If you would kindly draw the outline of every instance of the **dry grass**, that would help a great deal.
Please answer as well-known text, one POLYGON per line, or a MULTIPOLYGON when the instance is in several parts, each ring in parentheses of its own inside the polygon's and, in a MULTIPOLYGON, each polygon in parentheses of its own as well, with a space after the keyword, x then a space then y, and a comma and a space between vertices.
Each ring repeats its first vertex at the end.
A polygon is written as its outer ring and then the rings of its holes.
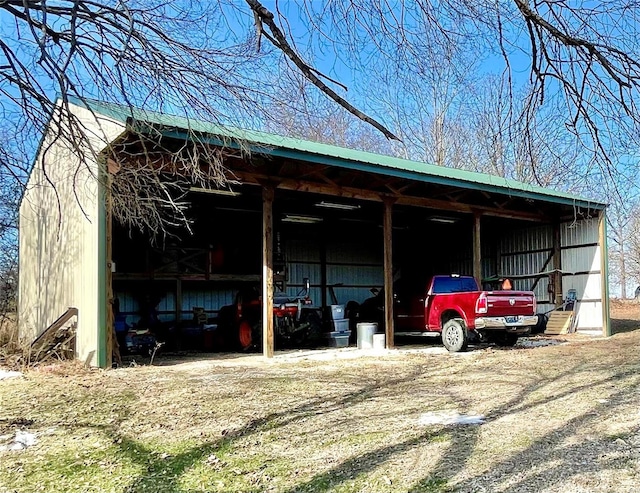
POLYGON ((19 337, 15 313, 0 314, 0 365, 14 369, 23 369, 28 361, 29 345, 22 341, 19 337))
POLYGON ((68 363, 29 370, 23 378, 0 381, 0 435, 11 435, 17 428, 28 429, 37 435, 39 443, 21 452, 0 452, 0 491, 29 492, 341 492, 636 492, 640 479, 640 360, 639 356, 640 330, 594 339, 572 334, 558 338, 539 336, 528 342, 556 344, 521 346, 512 349, 476 348, 466 353, 450 355, 438 345, 371 354, 352 349, 317 352, 278 353, 270 362, 257 355, 221 355, 176 361, 160 356, 157 366, 139 366, 107 371, 87 370, 76 364, 68 363), (486 423, 480 426, 419 426, 422 413, 448 410, 486 416, 486 423))
POLYGON ((18 340, 18 333, 15 314, 12 313, 8 314, 0 314, 0 347, 2 347, 16 343, 18 340))

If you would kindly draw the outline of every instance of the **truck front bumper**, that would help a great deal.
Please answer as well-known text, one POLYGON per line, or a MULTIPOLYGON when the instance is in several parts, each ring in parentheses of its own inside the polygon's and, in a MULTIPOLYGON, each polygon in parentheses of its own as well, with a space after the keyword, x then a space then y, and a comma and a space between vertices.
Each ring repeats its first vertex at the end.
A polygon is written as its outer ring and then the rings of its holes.
POLYGON ((504 317, 479 317, 475 319, 475 329, 498 329, 516 333, 525 332, 538 323, 538 319, 536 315, 530 316, 504 317))

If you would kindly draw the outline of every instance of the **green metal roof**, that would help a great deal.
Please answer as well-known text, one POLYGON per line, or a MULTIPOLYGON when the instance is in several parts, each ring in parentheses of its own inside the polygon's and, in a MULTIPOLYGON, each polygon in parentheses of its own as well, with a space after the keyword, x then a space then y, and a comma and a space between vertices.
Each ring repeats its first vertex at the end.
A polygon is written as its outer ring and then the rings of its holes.
POLYGON ((365 171, 432 183, 441 184, 526 198, 554 203, 601 209, 605 207, 605 203, 575 196, 571 194, 492 175, 440 166, 384 155, 256 131, 236 128, 178 116, 149 111, 111 103, 89 100, 73 100, 75 104, 86 107, 96 113, 124 122, 131 118, 139 123, 160 127, 161 132, 164 136, 189 139, 195 132, 200 138, 215 144, 234 145, 233 141, 243 141, 249 144, 253 152, 365 171))

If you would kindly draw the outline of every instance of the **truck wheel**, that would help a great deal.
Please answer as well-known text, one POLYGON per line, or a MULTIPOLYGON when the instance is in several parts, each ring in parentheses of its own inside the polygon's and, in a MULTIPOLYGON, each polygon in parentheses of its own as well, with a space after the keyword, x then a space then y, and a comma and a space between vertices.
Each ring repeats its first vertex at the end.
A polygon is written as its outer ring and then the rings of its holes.
POLYGON ((451 352, 458 352, 465 351, 468 346, 468 340, 467 331, 463 319, 451 319, 444 324, 442 331, 442 341, 445 348, 451 352))
POLYGON ((518 334, 505 333, 495 339, 496 345, 503 347, 510 347, 514 346, 517 342, 518 338, 518 334))

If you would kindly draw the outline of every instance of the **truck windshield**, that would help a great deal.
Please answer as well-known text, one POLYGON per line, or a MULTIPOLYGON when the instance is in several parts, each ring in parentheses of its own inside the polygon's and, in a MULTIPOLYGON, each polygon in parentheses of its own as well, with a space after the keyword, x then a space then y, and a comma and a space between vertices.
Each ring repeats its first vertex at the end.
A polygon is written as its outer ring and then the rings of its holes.
POLYGON ((436 277, 433 282, 432 293, 437 294, 460 292, 470 292, 478 290, 477 284, 474 278, 470 277, 436 277))

